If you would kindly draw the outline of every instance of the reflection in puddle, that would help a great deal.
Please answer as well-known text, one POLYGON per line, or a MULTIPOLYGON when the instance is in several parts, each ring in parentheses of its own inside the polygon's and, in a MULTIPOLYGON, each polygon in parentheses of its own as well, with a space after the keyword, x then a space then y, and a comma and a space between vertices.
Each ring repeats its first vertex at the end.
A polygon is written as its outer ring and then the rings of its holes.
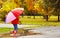
POLYGON ((21 36, 25 36, 32 35, 43 34, 41 33, 35 33, 26 29, 24 29, 20 30, 22 29, 18 30, 18 31, 16 35, 12 35, 12 33, 11 32, 3 34, 1 34, 0 38, 16 38, 21 36))

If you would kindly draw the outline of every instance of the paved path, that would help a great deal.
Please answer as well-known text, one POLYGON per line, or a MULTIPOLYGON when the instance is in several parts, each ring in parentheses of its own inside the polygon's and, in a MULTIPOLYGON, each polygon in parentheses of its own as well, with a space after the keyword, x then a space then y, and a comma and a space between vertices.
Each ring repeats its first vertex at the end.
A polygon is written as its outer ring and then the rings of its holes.
MULTIPOLYGON (((42 28, 35 28, 29 31, 38 32, 38 33, 43 33, 39 35, 21 36, 16 38, 60 38, 60 27, 57 26, 55 27, 55 26, 51 26, 51 27, 42 27, 42 28)), ((8 28, 13 28, 12 24, 0 24, 0 27, 8 27, 8 28)), ((18 25, 19 26, 19 28, 27 27, 28 25, 18 25)), ((29 25, 29 26, 32 26, 32 25, 29 25)), ((33 25, 34 26, 34 25, 33 25)))
POLYGON ((17 37, 20 38, 60 38, 60 27, 46 27, 42 28, 37 28, 29 31, 39 32, 37 33, 43 33, 40 35, 35 35, 27 36, 17 37))
MULTIPOLYGON (((0 28, 1 27, 13 28, 13 25, 11 24, 0 24, 0 28)), ((35 26, 37 25, 19 25, 18 23, 18 28, 30 27, 35 26)))

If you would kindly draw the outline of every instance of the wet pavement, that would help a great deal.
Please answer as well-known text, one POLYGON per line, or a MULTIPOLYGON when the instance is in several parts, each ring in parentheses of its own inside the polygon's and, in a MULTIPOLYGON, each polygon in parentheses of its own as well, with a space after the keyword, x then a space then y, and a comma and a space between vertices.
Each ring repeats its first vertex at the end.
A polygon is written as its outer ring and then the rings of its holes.
MULTIPOLYGON (((28 31, 30 31, 36 33, 40 33, 42 34, 33 35, 21 36, 15 38, 60 38, 60 27, 58 26, 49 26, 51 27, 46 27, 38 28, 34 28, 28 31)), ((8 27, 13 27, 12 24, 11 26, 7 26, 8 27)), ((7 38, 14 38, 12 37, 6 37, 7 38)), ((26 27, 22 25, 22 26, 19 27, 26 27)), ((0 24, 1 25, 5 25, 4 24, 0 24)), ((11 24, 6 24, 9 25, 11 24)), ((0 26, 1 27, 3 26, 0 26)), ((28 29, 28 28, 27 27, 27 29, 28 29)), ((6 26, 5 26, 5 27, 6 27, 6 26)), ((4 38, 5 38, 5 37, 4 37, 4 38)))
POLYGON ((57 27, 51 26, 53 27, 49 27, 37 28, 29 31, 31 31, 41 33, 43 34, 35 35, 26 36, 18 37, 19 38, 60 38, 60 27, 55 26, 57 27))

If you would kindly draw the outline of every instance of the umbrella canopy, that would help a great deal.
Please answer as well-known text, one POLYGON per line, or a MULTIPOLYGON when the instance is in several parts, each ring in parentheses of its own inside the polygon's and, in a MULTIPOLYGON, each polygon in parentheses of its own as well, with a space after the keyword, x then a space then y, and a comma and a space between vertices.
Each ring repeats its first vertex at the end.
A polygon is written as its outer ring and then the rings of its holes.
POLYGON ((24 8, 16 8, 14 9, 8 13, 8 15, 6 17, 5 23, 8 23, 16 19, 17 17, 18 19, 18 15, 19 17, 21 13, 22 14, 24 10, 24 8))
POLYGON ((10 11, 6 17, 5 23, 8 23, 17 18, 13 15, 12 11, 11 13, 10 11))
POLYGON ((15 16, 17 19, 19 15, 20 17, 20 14, 22 14, 24 10, 23 8, 16 8, 11 11, 15 16))

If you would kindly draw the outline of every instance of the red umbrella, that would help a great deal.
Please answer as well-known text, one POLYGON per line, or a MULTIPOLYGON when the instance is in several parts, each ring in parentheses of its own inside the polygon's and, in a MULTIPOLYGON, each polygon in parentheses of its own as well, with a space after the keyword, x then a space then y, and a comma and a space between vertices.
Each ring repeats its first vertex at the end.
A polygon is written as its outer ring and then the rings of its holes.
POLYGON ((8 13, 7 18, 6 16, 6 21, 4 22, 8 23, 11 22, 17 18, 19 18, 17 17, 21 15, 19 14, 22 14, 24 10, 24 8, 16 8, 14 9, 8 13))
POLYGON ((24 10, 23 8, 16 8, 11 11, 16 17, 16 18, 22 14, 24 10))

